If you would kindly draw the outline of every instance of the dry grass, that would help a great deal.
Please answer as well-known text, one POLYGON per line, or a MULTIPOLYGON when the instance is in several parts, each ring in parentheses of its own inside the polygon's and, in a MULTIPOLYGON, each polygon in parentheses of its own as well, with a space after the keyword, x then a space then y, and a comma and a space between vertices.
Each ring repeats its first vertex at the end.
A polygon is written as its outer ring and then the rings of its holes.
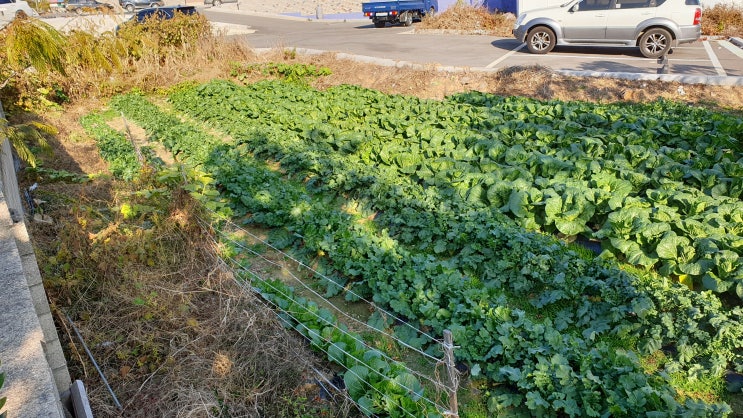
POLYGON ((703 9, 702 26, 702 30, 703 34, 711 36, 739 36, 743 35, 743 8, 730 3, 717 4, 710 8, 703 9))
POLYGON ((342 399, 337 403, 322 395, 312 368, 323 369, 324 365, 313 356, 304 340, 282 328, 273 312, 256 297, 239 286, 216 254, 215 242, 198 220, 205 216, 186 193, 178 190, 168 193, 150 176, 130 185, 100 180, 81 185, 45 184, 40 196, 49 201, 47 213, 55 219, 55 225, 32 224, 32 231, 47 290, 56 313, 72 376, 85 382, 95 415, 102 417, 206 417, 210 416, 271 417, 315 416, 340 417, 353 415, 348 404, 342 399), (72 338, 63 313, 69 314, 76 323, 123 407, 122 412, 117 409, 78 341, 72 338), (155 208, 133 219, 124 219, 116 209, 124 201, 155 208), (140 190, 162 191, 162 196, 142 199, 140 190))
POLYGON ((485 7, 474 7, 470 5, 459 2, 454 5, 443 12, 430 16, 426 16, 417 28, 422 29, 451 31, 484 34, 506 37, 511 36, 511 31, 515 18, 512 14, 494 13, 489 12, 485 7))

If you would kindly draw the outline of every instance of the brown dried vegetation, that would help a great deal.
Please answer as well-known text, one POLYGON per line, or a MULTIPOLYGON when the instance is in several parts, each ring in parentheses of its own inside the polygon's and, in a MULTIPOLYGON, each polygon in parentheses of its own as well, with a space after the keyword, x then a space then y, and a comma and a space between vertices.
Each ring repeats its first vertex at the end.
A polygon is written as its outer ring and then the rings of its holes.
POLYGON ((487 34, 506 37, 511 36, 511 32, 515 19, 514 14, 494 13, 490 12, 484 7, 474 7, 462 2, 458 2, 443 12, 425 17, 417 28, 422 29, 472 33, 487 34))
POLYGON ((58 183, 44 185, 42 194, 55 224, 32 224, 32 232, 46 287, 55 312, 73 378, 84 380, 96 417, 222 416, 261 417, 325 416, 329 417, 352 416, 348 405, 342 398, 336 403, 319 387, 314 369, 324 369, 301 338, 286 331, 269 308, 259 298, 241 286, 217 256, 216 244, 203 220, 209 218, 190 197, 176 186, 161 183, 153 173, 147 173, 138 181, 128 184, 101 179, 79 185, 58 183), (78 327, 124 409, 117 409, 64 315, 69 315, 78 327), (136 215, 128 215, 124 205, 138 209, 136 215))
POLYGON ((710 36, 716 36, 735 37, 743 35, 743 8, 730 3, 719 3, 710 8, 703 9, 702 26, 702 34, 710 36))

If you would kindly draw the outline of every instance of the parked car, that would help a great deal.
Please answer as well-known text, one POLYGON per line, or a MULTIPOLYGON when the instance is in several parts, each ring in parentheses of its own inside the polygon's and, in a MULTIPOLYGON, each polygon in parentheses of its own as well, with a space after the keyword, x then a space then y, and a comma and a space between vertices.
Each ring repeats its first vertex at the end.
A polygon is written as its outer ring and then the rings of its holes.
POLYGON ((166 7, 162 7, 142 9, 135 14, 132 20, 140 23, 150 18, 167 19, 171 19, 178 13, 189 15, 196 14, 197 12, 195 6, 170 6, 166 7))
POLYGON ((119 5, 127 11, 131 13, 138 9, 146 8, 163 7, 164 5, 164 0, 119 0, 119 5))
POLYGON ((113 11, 114 6, 110 4, 98 2, 97 0, 67 0, 64 4, 65 10, 70 12, 81 13, 84 11, 95 11, 102 12, 113 11))
POLYGON ((519 15, 514 25, 513 33, 516 38, 525 43, 530 52, 536 54, 545 54, 553 50, 556 45, 598 45, 637 46, 644 57, 657 58, 670 52, 677 44, 693 42, 701 37, 701 9, 700 0, 572 0, 560 6, 527 11, 519 15))
POLYGON ((224 3, 237 3, 238 0, 204 0, 204 5, 218 6, 224 3))
POLYGON ((26 1, 20 0, 0 0, 0 28, 4 27, 8 23, 16 18, 19 14, 23 14, 34 17, 38 16, 38 14, 26 1))
POLYGON ((167 19, 173 19, 177 13, 188 15, 198 14, 195 6, 168 6, 166 7, 160 7, 143 9, 138 11, 129 19, 119 25, 116 26, 115 33, 118 33, 122 26, 141 23, 150 18, 167 19))

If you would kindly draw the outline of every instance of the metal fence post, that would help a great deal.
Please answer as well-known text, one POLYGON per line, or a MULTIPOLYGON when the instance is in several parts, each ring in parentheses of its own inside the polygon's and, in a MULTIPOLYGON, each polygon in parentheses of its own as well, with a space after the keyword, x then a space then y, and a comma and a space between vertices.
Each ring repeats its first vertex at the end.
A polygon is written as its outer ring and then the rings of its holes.
POLYGON ((446 415, 450 417, 458 418, 458 402, 457 395, 459 380, 459 375, 456 366, 453 351, 454 347, 452 334, 450 330, 444 330, 443 333, 444 340, 443 347, 445 356, 444 360, 446 364, 450 382, 450 386, 448 388, 449 394, 449 410, 446 415))

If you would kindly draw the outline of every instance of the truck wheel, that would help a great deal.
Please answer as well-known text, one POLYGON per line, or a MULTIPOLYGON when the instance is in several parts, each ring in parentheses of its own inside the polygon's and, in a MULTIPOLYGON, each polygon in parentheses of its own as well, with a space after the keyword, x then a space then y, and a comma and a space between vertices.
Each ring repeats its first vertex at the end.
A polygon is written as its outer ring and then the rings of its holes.
POLYGON ((378 28, 384 28, 386 24, 386 22, 384 21, 375 21, 374 24, 375 27, 378 28))
POLYGON ((672 37, 667 30, 660 28, 653 28, 644 33, 640 39, 639 44, 640 50, 643 55, 648 58, 658 58, 665 54, 671 49, 672 37))
POLYGON ((546 54, 552 50, 556 43, 555 34, 549 27, 540 26, 531 29, 528 33, 526 40, 528 51, 534 54, 546 54))
POLYGON ((128 5, 127 3, 125 7, 124 7, 127 12, 132 13, 135 11, 135 6, 133 4, 129 3, 128 5))
POLYGON ((408 12, 404 12, 400 17, 400 21, 403 25, 407 27, 411 26, 413 22, 413 18, 412 13, 408 12))

